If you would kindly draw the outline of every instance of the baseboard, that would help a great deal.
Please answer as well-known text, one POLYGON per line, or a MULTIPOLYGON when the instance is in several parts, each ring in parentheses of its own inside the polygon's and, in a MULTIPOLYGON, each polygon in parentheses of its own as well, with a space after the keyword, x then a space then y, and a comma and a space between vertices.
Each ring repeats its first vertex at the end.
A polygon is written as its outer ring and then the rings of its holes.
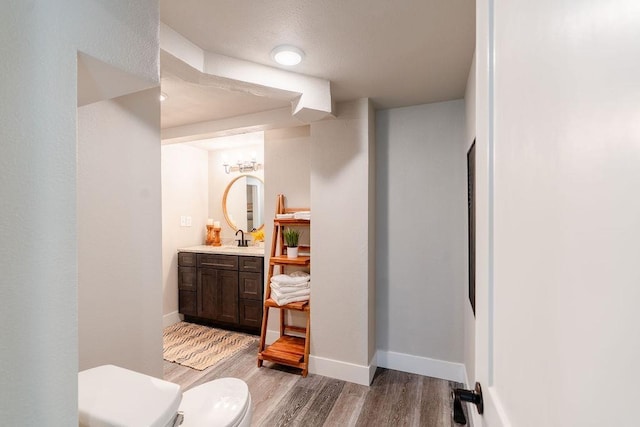
POLYGON ((396 370, 458 382, 462 383, 466 383, 466 375, 464 365, 460 363, 451 362, 389 351, 378 350, 377 355, 377 364, 379 367, 396 370))
POLYGON ((369 363, 369 381, 368 385, 370 385, 373 381, 378 365, 377 358, 377 351, 373 356, 369 363))
MULTIPOLYGON (((310 355, 309 360, 309 372, 315 374, 363 385, 369 386, 376 371, 375 356, 373 357, 368 366, 363 366, 341 361, 310 355)), ((275 330, 267 330, 265 340, 266 344, 270 344, 276 341, 279 337, 279 331, 275 330)))
MULTIPOLYGON (((358 365, 351 363, 310 355, 309 366, 309 371, 312 373, 362 385, 369 386, 372 378, 371 369, 372 365, 366 366, 358 365)), ((375 373, 375 364, 372 371, 375 373)))
POLYGON ((178 311, 174 311, 163 316, 163 328, 165 328, 179 322, 183 320, 181 316, 178 311))
MULTIPOLYGON (((469 387, 466 370, 463 364, 394 352, 378 350, 367 366, 358 365, 346 362, 310 355, 309 371, 316 374, 364 385, 370 385, 378 367, 396 370, 453 381, 465 384, 469 387)), ((279 330, 267 330, 266 343, 270 344, 279 338, 279 330)))

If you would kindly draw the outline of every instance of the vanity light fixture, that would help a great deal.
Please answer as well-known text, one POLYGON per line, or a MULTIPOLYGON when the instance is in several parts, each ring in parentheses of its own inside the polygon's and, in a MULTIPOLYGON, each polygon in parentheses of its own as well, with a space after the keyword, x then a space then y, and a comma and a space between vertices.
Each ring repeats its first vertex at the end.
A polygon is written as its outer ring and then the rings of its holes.
POLYGON ((287 66, 291 66, 299 64, 302 60, 304 56, 304 52, 300 49, 294 46, 288 45, 281 45, 273 49, 271 53, 271 57, 279 64, 287 66))
POLYGON ((223 166, 226 173, 228 174, 233 171, 236 171, 241 173, 245 173, 259 170, 262 165, 256 161, 256 154, 254 151, 251 156, 251 160, 237 160, 236 165, 231 165, 225 157, 224 160, 223 166))

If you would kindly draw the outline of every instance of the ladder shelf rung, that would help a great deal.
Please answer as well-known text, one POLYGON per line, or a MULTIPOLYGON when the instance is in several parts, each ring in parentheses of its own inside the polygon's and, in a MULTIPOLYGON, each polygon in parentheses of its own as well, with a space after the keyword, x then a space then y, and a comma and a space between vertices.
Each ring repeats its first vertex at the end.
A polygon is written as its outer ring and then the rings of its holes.
POLYGON ((284 335, 273 343, 266 347, 264 351, 260 352, 260 356, 262 360, 268 360, 289 365, 291 366, 298 367, 304 362, 305 348, 305 339, 288 335, 284 335))
POLYGON ((305 266, 310 264, 310 256, 299 256, 296 258, 289 258, 285 255, 278 256, 272 256, 270 259, 270 265, 294 265, 305 266))
POLYGON ((285 225, 290 226, 298 225, 305 226, 310 225, 310 220, 306 219, 284 218, 275 218, 274 221, 274 225, 278 225, 283 226, 285 225))
POLYGON ((302 311, 309 311, 309 301, 294 302, 283 305, 278 305, 271 297, 265 301, 264 306, 270 308, 276 308, 293 310, 302 311))

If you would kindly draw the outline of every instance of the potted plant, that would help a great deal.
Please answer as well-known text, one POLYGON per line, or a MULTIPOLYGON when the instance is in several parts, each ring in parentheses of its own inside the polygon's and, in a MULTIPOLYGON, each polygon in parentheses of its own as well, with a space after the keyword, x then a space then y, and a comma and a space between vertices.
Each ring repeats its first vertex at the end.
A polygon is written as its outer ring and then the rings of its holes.
POLYGON ((287 248, 287 258, 298 258, 298 243, 300 235, 300 231, 290 228, 285 229, 283 234, 287 248))

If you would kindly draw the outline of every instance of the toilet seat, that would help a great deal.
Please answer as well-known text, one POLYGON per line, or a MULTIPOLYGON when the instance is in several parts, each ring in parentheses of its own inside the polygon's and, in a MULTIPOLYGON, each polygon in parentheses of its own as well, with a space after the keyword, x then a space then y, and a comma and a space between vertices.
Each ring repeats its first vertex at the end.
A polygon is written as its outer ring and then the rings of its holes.
POLYGON ((182 401, 178 409, 185 415, 182 427, 220 426, 235 427, 249 425, 251 418, 251 397, 247 386, 244 381, 234 378, 221 378, 200 385, 183 393, 182 401))

